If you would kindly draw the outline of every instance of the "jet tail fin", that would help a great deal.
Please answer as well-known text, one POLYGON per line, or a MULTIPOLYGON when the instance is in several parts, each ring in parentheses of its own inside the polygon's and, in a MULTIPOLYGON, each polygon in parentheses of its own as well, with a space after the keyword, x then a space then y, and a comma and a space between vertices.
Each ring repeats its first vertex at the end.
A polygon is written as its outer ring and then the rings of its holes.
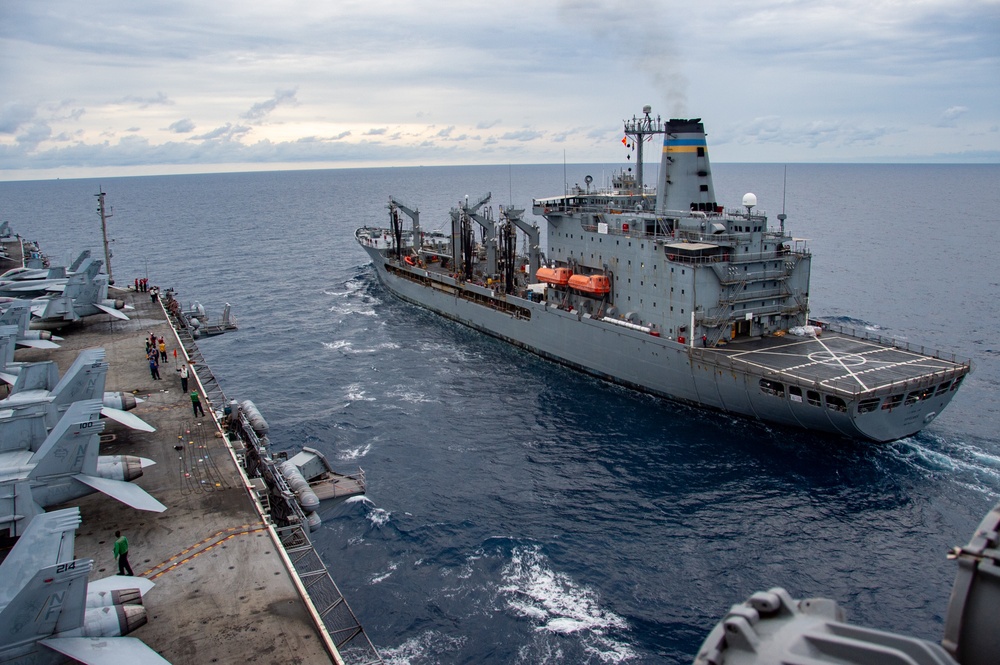
POLYGON ((91 254, 90 249, 85 250, 81 251, 78 257, 67 267, 68 272, 77 272, 84 261, 90 258, 91 254))
POLYGON ((13 412, 9 410, 0 411, 0 452, 21 451, 29 450, 34 452, 48 436, 48 430, 46 425, 44 413, 34 413, 24 417, 12 418, 3 418, 4 414, 13 412))
POLYGON ((16 376, 11 389, 10 394, 31 390, 39 390, 52 391, 59 383, 58 369, 55 361, 41 361, 43 362, 21 364, 20 370, 16 376))
POLYGON ((15 325, 0 325, 0 370, 14 362, 14 353, 16 345, 17 329, 15 325))
POLYGON ((22 481, 14 484, 13 493, 0 499, 0 505, 3 509, 0 513, 0 529, 8 528, 10 537, 20 537, 29 526, 34 517, 44 513, 44 509, 34 500, 29 481, 22 481))
POLYGON ((57 296, 37 301, 32 308, 32 313, 42 321, 75 321, 80 318, 76 313, 73 306, 73 298, 64 293, 62 296, 57 296))
POLYGON ((0 588, 0 606, 6 605, 41 566, 68 562, 74 559, 75 530, 79 527, 81 520, 79 508, 75 507, 41 514, 34 519, 0 565, 0 578, 6 581, 0 588))
POLYGON ((7 309, 0 314, 0 326, 7 325, 12 325, 17 326, 20 331, 27 330, 27 325, 30 318, 30 301, 15 300, 8 305, 7 309))
POLYGON ((80 559, 43 567, 30 578, 0 613, 0 652, 6 646, 24 642, 26 636, 45 636, 82 627, 84 622, 87 587, 87 578, 93 567, 93 559, 80 559))
POLYGON ((63 297, 72 299, 76 305, 84 306, 93 304, 101 299, 102 286, 106 286, 106 281, 102 282, 98 275, 104 261, 88 259, 83 265, 81 270, 68 279, 62 292, 63 297))
POLYGON ((108 365, 105 361, 105 349, 97 348, 82 351, 52 391, 55 403, 60 406, 64 406, 80 400, 103 399, 108 365))
POLYGON ((102 405, 100 400, 86 400, 73 403, 49 434, 38 450, 29 460, 34 466, 28 475, 29 480, 51 475, 84 474, 96 472, 99 449, 99 434, 104 428, 104 423, 97 418, 102 405))

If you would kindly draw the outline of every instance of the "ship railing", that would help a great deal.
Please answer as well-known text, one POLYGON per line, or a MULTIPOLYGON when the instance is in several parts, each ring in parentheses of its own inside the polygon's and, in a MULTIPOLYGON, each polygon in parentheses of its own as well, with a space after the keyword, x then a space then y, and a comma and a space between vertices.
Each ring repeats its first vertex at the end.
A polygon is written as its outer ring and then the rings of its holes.
POLYGON ((716 263, 712 265, 721 285, 727 286, 732 284, 744 282, 779 281, 787 280, 789 276, 789 271, 785 269, 769 270, 750 272, 742 271, 731 265, 726 266, 716 263))
POLYGON ((311 602, 345 665, 371 665, 384 663, 340 591, 308 536, 306 517, 294 494, 281 473, 275 460, 268 454, 265 441, 258 436, 244 413, 238 411, 231 414, 230 431, 245 443, 245 468, 249 477, 264 480, 268 512, 283 548, 311 602))
MULTIPOLYGON (((713 312, 700 317, 696 315, 696 323, 706 327, 728 329, 725 327, 737 320, 743 320, 744 311, 736 312, 740 316, 734 318, 734 312, 728 310, 729 304, 725 304, 721 311, 713 307, 713 312)), ((756 307, 750 310, 756 318, 774 315, 793 315, 801 313, 803 309, 800 304, 790 305, 786 303, 781 303, 762 307, 756 307)))
POLYGON ((938 359, 947 361, 970 369, 972 364, 971 359, 945 352, 921 345, 911 344, 907 341, 881 335, 865 329, 860 329, 814 319, 810 319, 808 323, 842 335, 875 342, 916 354, 929 356, 938 359))
POLYGON ((348 665, 369 665, 382 664, 383 660, 368 637, 334 581, 322 559, 313 546, 306 530, 301 523, 278 528, 277 531, 282 544, 334 643, 343 662, 348 665))

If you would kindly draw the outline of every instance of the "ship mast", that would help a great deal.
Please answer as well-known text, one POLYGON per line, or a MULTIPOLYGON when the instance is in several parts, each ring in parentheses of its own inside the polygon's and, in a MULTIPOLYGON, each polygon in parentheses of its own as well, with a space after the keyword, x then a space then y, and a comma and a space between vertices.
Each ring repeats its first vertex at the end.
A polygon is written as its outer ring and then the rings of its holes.
POLYGON ((109 286, 114 284, 110 259, 112 255, 110 251, 107 232, 107 219, 113 216, 112 212, 106 209, 105 202, 105 193, 99 188, 99 194, 97 195, 99 202, 97 212, 100 214, 102 230, 105 259, 105 264, 107 269, 109 286))
POLYGON ((636 186, 640 195, 644 194, 643 175, 643 146, 647 137, 659 134, 664 134, 666 130, 659 116, 651 117, 651 106, 646 104, 643 108, 643 116, 624 121, 624 133, 633 140, 637 150, 637 155, 636 165, 637 169, 636 180, 636 186))

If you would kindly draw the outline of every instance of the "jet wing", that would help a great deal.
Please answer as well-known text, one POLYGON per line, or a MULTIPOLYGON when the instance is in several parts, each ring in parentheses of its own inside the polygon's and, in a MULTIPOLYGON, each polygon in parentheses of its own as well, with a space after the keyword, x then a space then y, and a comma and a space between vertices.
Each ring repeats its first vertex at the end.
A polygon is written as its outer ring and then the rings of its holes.
POLYGON ((130 482, 109 479, 77 473, 73 478, 136 509, 154 512, 162 512, 166 510, 165 506, 140 487, 130 482))
POLYGON ((132 429, 148 432, 154 432, 157 430, 139 417, 125 411, 108 407, 101 407, 101 415, 109 418, 127 426, 132 429))
POLYGON ((115 309, 116 308, 106 306, 99 303, 94 303, 94 306, 108 314, 116 318, 127 321, 130 320, 129 317, 120 311, 115 309))
POLYGON ((131 637, 101 637, 97 638, 75 637, 66 638, 49 638, 40 640, 40 643, 53 650, 87 665, 116 665, 122 663, 129 663, 133 665, 170 665, 170 663, 139 639, 131 637))
POLYGON ((147 592, 155 586, 155 583, 145 578, 131 576, 127 577, 123 576, 114 575, 90 582, 87 588, 88 594, 108 592, 127 589, 138 589, 140 594, 144 596, 147 592))
POLYGON ((54 349, 61 347, 57 344, 49 340, 16 339, 16 344, 26 347, 45 349, 54 349))

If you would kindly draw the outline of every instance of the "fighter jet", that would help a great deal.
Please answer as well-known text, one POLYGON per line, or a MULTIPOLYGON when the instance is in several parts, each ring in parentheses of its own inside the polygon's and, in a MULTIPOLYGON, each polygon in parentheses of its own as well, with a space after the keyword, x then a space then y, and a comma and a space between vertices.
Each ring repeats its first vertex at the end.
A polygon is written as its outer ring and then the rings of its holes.
POLYGON ((21 282, 44 280, 65 279, 79 270, 84 261, 90 258, 90 250, 84 250, 68 266, 61 266, 37 269, 23 267, 13 268, 0 275, 0 286, 21 282))
POLYGON ((73 276, 79 274, 87 275, 87 280, 93 280, 100 272, 103 262, 90 259, 88 250, 85 256, 78 257, 79 263, 74 261, 75 269, 69 270, 65 267, 48 268, 40 269, 20 268, 6 272, 7 278, 0 277, 0 297, 31 298, 53 294, 63 293, 65 287, 73 276))
MULTIPOLYGON (((129 320, 128 316, 118 310, 134 309, 122 300, 107 298, 108 276, 104 274, 95 274, 90 278, 90 272, 78 272, 67 280, 61 295, 55 295, 36 298, 32 301, 32 314, 35 318, 31 323, 31 327, 35 329, 57 328, 78 321, 83 317, 105 313, 123 320, 129 320)), ((92 261, 91 265, 102 266, 103 261, 92 261)))
POLYGON ((5 367, 0 372, 0 379, 12 384, 10 396, 0 401, 0 419, 45 413, 47 427, 52 428, 70 405, 81 400, 99 399, 103 405, 100 414, 134 429, 153 433, 156 429, 129 411, 141 401, 129 392, 104 392, 108 367, 103 348, 83 350, 60 380, 55 362, 24 363, 17 365, 9 371, 5 367))
POLYGON ((11 536, 21 535, 35 516, 43 513, 45 507, 62 503, 99 491, 137 509, 160 513, 167 508, 141 488, 127 481, 141 474, 143 460, 129 456, 99 456, 99 439, 105 423, 93 418, 102 409, 98 399, 73 403, 37 450, 11 450, 0 452, 0 528, 8 528, 11 536))
POLYGON ((0 330, 5 326, 16 326, 15 341, 17 345, 32 348, 54 349, 60 346, 55 342, 63 339, 52 334, 48 331, 38 330, 29 330, 32 302, 23 300, 13 300, 0 315, 0 330))
POLYGON ((111 577, 88 584, 87 577, 93 567, 93 559, 74 559, 74 532, 81 522, 78 507, 37 516, 0 566, 0 663, 65 663, 67 658, 91 665, 108 665, 125 662, 140 665, 170 664, 140 640, 123 636, 148 622, 141 596, 153 586, 152 582, 138 577, 111 577))

